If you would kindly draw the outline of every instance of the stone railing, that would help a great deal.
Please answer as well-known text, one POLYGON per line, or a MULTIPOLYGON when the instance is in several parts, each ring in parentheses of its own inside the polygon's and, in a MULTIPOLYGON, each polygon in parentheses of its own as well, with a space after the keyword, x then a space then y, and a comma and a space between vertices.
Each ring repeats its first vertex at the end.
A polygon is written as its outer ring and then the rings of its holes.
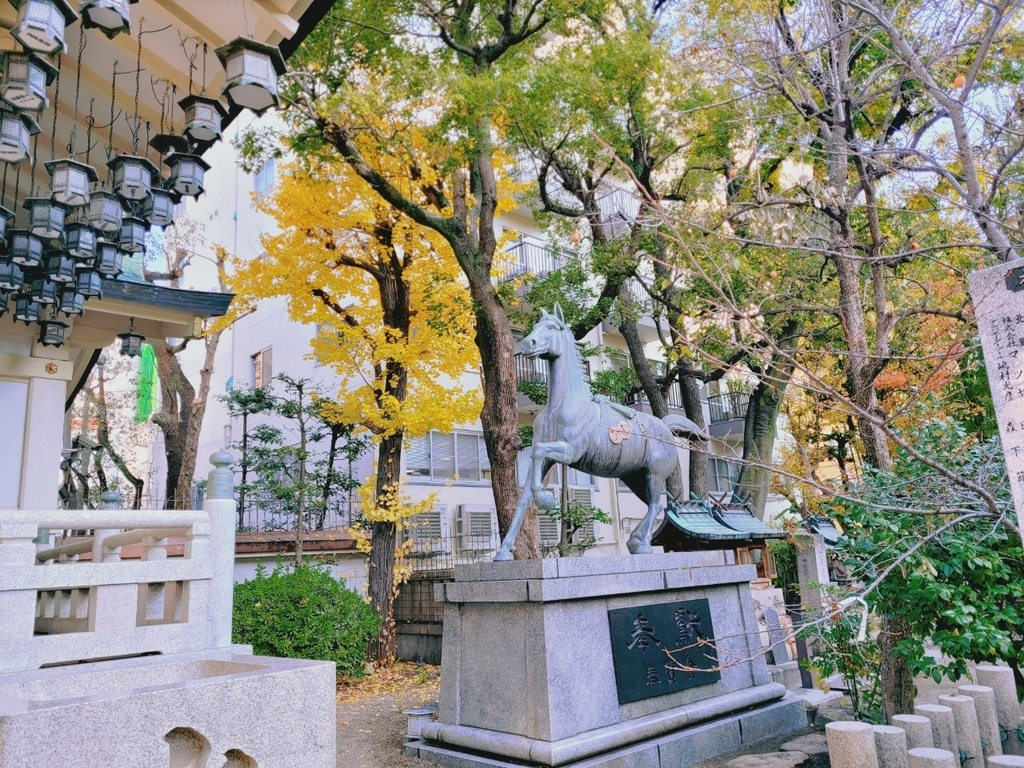
POLYGON ((231 456, 215 453, 209 497, 201 511, 128 511, 117 509, 117 494, 106 495, 104 509, 92 510, 3 511, 0 516, 0 634, 0 674, 81 661, 150 654, 207 650, 230 647, 234 547, 235 505, 231 497, 231 456), (89 535, 65 544, 40 550, 36 547, 42 530, 90 530, 89 535), (141 547, 139 559, 121 559, 122 547, 141 547))
POLYGON ((830 763, 833 768, 997 768, 1024 767, 1024 745, 1021 738, 1021 711, 1012 670, 1007 666, 979 665, 975 671, 976 685, 960 685, 955 693, 938 696, 938 704, 918 704, 913 714, 894 715, 891 725, 872 725, 861 722, 833 722, 825 726, 830 763))

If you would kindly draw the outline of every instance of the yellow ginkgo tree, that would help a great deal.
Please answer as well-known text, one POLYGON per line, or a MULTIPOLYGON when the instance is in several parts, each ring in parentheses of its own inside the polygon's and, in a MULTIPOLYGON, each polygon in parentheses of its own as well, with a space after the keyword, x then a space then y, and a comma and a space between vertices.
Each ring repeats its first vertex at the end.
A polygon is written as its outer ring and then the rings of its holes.
POLYGON ((370 655, 376 661, 387 663, 394 658, 396 646, 392 607, 396 581, 396 535, 406 519, 432 503, 429 498, 410 505, 399 484, 403 441, 436 430, 447 431, 478 418, 481 402, 478 389, 461 386, 461 375, 479 366, 472 307, 462 274, 446 242, 436 233, 416 224, 368 192, 345 162, 287 165, 274 192, 258 204, 277 220, 278 232, 263 237, 266 257, 238 264, 231 285, 240 308, 262 299, 285 296, 291 320, 317 326, 310 355, 337 375, 337 396, 328 407, 334 420, 358 425, 370 434, 377 447, 376 470, 362 490, 363 515, 369 524, 369 598, 383 619, 381 633, 370 655))

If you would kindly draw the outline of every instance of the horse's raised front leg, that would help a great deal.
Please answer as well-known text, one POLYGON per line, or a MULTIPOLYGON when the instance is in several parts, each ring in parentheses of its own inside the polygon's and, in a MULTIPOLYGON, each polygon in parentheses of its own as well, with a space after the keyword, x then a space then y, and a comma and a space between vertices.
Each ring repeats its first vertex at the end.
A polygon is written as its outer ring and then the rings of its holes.
POLYGON ((633 531, 627 543, 627 549, 634 555, 652 553, 651 539, 654 523, 662 507, 661 497, 664 490, 666 477, 651 473, 648 475, 647 486, 648 512, 642 521, 633 531))
POLYGON ((571 446, 563 441, 554 441, 533 444, 531 467, 532 471, 532 485, 533 497, 539 507, 546 510, 556 509, 558 502, 553 492, 544 487, 544 477, 548 469, 553 463, 570 464, 573 458, 573 451, 571 446))
POLYGON ((527 511, 533 499, 532 485, 529 475, 532 471, 532 466, 528 471, 527 481, 523 486, 512 521, 499 549, 494 558, 495 562, 513 560, 513 549, 527 511))

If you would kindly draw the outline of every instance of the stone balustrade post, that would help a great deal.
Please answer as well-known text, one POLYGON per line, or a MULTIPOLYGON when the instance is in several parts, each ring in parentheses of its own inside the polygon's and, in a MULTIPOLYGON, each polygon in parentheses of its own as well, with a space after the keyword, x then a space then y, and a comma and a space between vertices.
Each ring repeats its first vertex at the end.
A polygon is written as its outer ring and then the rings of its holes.
MULTIPOLYGON (((103 543, 106 537, 119 532, 115 529, 97 529, 94 533, 92 559, 93 563, 110 562, 116 562, 120 560, 120 548, 106 549, 103 543)), ((117 491, 107 490, 100 494, 100 509, 109 510, 116 510, 121 508, 121 496, 117 491)))
MULTIPOLYGON (((4 590, 0 583, 0 616, 5 617, 0 623, 0 640, 21 640, 33 637, 37 595, 35 589, 4 590)), ((30 570, 35 567, 37 547, 35 541, 38 531, 36 524, 21 522, 5 522, 0 512, 0 562, 5 568, 12 569, 16 568, 30 570)))
POLYGON ((203 507, 210 519, 210 539, 211 575, 209 601, 211 632, 211 648, 228 647, 231 643, 231 629, 233 602, 235 541, 235 503, 233 489, 233 456, 225 451, 218 451, 209 458, 215 468, 208 474, 207 497, 203 507))

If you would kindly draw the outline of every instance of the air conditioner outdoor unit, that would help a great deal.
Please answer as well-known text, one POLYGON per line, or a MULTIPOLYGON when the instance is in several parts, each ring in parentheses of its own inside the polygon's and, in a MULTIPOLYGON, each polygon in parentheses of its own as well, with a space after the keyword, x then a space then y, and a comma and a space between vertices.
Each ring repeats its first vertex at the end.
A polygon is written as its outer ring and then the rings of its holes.
POLYGON ((486 505, 466 504, 457 505, 456 532, 459 548, 463 550, 485 551, 495 548, 494 535, 495 529, 494 520, 495 516, 494 507, 486 505))
POLYGON ((433 553, 444 554, 444 522, 447 516, 447 506, 439 504, 430 509, 411 517, 408 522, 407 537, 412 543, 412 551, 422 557, 433 553))

